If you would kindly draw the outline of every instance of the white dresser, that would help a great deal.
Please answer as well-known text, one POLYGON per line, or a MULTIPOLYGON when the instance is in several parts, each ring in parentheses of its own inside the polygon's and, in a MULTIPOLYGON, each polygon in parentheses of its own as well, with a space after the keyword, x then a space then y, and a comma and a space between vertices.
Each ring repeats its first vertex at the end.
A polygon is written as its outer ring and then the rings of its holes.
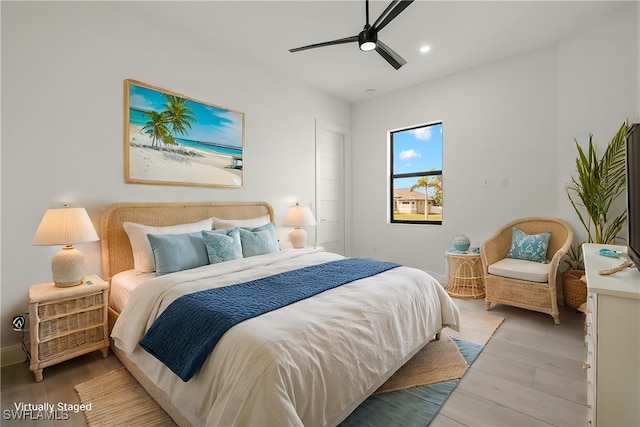
POLYGON ((628 258, 609 258, 599 254, 599 249, 604 248, 626 252, 626 248, 621 246, 590 244, 583 244, 588 291, 587 302, 586 331, 587 359, 586 364, 588 387, 588 402, 589 408, 587 425, 606 427, 640 426, 640 272, 635 268, 629 268, 611 275, 599 275, 598 271, 614 268, 628 258))

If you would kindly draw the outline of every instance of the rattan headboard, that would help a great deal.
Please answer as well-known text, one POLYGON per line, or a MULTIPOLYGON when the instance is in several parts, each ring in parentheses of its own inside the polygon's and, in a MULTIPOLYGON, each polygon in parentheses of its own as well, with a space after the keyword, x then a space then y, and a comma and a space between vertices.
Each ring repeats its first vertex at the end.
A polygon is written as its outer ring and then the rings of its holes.
POLYGON ((110 280, 113 275, 119 272, 133 268, 133 257, 129 239, 123 228, 123 222, 131 222, 154 226, 166 226, 199 221, 211 217, 217 217, 223 219, 251 219, 269 214, 273 223, 274 217, 272 206, 265 202, 257 201, 255 202, 194 202, 172 203, 132 203, 128 202, 111 204, 103 213, 101 219, 101 235, 103 275, 105 280, 110 280))

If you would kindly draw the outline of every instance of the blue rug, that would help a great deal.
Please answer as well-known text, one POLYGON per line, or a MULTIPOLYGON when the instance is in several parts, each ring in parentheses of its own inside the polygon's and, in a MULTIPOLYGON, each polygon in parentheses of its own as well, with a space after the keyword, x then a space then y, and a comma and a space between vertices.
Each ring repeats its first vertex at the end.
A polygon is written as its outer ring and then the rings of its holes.
MULTIPOLYGON (((341 423, 339 427, 360 427, 364 426, 379 427, 399 426, 408 427, 423 427, 428 426, 438 413, 447 399, 459 383, 460 379, 453 380, 386 393, 374 395, 368 398, 346 419, 341 423)), ((474 362, 483 349, 483 345, 452 338, 460 352, 469 365, 474 362)))

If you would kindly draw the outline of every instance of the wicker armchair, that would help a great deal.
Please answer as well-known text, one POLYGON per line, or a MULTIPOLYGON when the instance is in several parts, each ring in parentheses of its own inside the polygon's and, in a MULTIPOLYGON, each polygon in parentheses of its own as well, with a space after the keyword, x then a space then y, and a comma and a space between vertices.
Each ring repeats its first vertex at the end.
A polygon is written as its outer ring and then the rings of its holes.
MULTIPOLYGON (((489 310, 491 303, 495 302, 546 313, 553 317, 555 324, 559 324, 559 314, 557 302, 556 283, 559 262, 569 248, 573 240, 574 233, 570 225, 561 219, 546 217, 530 217, 516 220, 505 225, 492 236, 482 242, 480 248, 480 252, 485 283, 485 309, 489 310), (547 257, 551 263, 545 264, 531 261, 513 260, 509 259, 507 267, 500 268, 495 264, 505 259, 511 247, 512 237, 512 226, 527 234, 536 234, 551 231, 547 257), (508 271, 509 267, 521 271, 508 271)), ((505 266, 503 261, 498 266, 505 266)))

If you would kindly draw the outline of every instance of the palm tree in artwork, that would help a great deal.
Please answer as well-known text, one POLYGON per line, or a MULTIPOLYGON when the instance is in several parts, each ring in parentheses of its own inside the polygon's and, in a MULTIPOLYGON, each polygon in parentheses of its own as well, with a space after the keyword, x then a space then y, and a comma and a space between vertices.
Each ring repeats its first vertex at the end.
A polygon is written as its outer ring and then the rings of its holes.
POLYGON ((164 113, 153 111, 149 111, 145 113, 150 119, 142 129, 142 132, 148 135, 152 140, 151 146, 155 147, 159 146, 159 140, 164 143, 175 144, 175 141, 166 125, 166 117, 164 113))
POLYGON ((197 121, 197 117, 193 114, 193 110, 186 105, 190 102, 188 100, 173 95, 163 94, 167 101, 164 105, 165 110, 163 111, 167 124, 171 125, 172 133, 174 134, 178 133, 183 135, 187 133, 187 128, 191 130, 191 123, 189 122, 197 121))

